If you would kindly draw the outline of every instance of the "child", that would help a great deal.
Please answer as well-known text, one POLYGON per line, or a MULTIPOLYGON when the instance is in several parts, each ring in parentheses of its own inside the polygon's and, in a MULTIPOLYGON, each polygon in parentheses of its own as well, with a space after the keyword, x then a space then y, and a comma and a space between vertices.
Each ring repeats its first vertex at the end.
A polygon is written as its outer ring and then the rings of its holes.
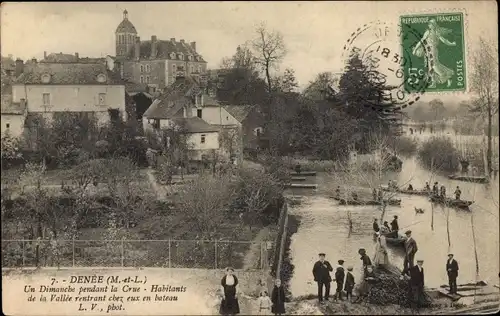
POLYGON ((351 267, 350 265, 347 269, 346 279, 344 289, 345 290, 347 294, 347 298, 349 302, 352 302, 352 294, 355 283, 354 277, 352 273, 353 269, 352 265, 351 267))
POLYGON ((270 315, 270 314, 272 303, 267 291, 263 291, 260 293, 260 297, 258 299, 259 311, 259 315, 270 315))
POLYGON ((214 310, 218 311, 220 315, 221 313, 222 315, 222 307, 224 298, 223 293, 221 289, 218 289, 215 293, 215 297, 213 302, 213 306, 214 310))

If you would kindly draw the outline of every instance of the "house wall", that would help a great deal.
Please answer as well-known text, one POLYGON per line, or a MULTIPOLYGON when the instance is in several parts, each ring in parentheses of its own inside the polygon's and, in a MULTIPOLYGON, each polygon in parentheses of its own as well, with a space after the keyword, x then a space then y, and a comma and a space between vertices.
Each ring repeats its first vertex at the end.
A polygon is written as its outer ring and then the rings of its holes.
POLYGON ((178 67, 184 67, 185 75, 196 74, 200 74, 199 70, 201 67, 201 73, 205 73, 206 71, 207 64, 203 62, 195 61, 171 60, 167 60, 165 64, 165 68, 164 70, 166 78, 166 84, 167 86, 175 82, 178 67), (194 68, 194 72, 192 72, 191 66, 195 67, 194 68), (174 73, 174 68, 174 64, 176 70, 174 73))
POLYGON ((122 85, 25 85, 13 85, 13 102, 19 102, 23 98, 27 100, 27 112, 51 113, 56 112, 94 112, 99 124, 103 124, 109 121, 108 108, 116 109, 120 110, 123 120, 127 120, 127 115, 125 107, 125 87, 122 85), (50 93, 50 106, 43 106, 43 93, 50 93), (106 93, 105 105, 99 105, 99 93, 106 93))
POLYGON ((243 144, 244 148, 248 148, 255 149, 259 146, 259 139, 256 130, 259 129, 262 131, 261 136, 264 131, 263 126, 263 121, 262 117, 259 113, 254 110, 252 110, 245 119, 242 123, 243 144))
POLYGON ((25 115, 19 114, 1 114, 1 133, 3 137, 7 133, 14 138, 18 138, 22 136, 24 129, 25 115))
POLYGON ((166 60, 159 59, 153 60, 149 60, 129 61, 125 62, 124 77, 128 78, 135 82, 140 83, 149 84, 149 85, 157 88, 161 88, 165 87, 166 83, 165 68, 166 60), (149 76, 149 83, 146 81, 149 76), (141 82, 141 76, 143 80, 141 82), (141 65, 142 67, 142 73, 141 70, 141 65), (149 72, 148 69, 148 65, 149 67, 149 72))
POLYGON ((188 142, 190 150, 190 159, 195 160, 201 160, 203 154, 207 155, 213 150, 219 150, 219 132, 205 132, 203 133, 192 133, 188 138, 188 142), (202 145, 201 140, 202 135, 205 135, 205 143, 202 145))
MULTIPOLYGON (((210 124, 219 125, 234 125, 239 126, 242 124, 236 120, 229 112, 222 107, 210 106, 200 108, 202 111, 202 116, 201 118, 205 121, 210 124)), ((193 116, 197 116, 197 108, 192 108, 193 116)))

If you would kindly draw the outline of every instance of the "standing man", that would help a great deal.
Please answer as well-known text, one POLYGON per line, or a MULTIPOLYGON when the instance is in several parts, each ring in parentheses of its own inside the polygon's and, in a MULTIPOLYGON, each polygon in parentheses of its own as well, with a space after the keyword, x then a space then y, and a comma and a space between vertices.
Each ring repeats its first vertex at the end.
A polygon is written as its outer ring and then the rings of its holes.
POLYGON ((336 198, 340 198, 340 187, 339 185, 335 191, 335 194, 336 198))
POLYGON ((330 284, 332 280, 329 272, 334 270, 333 269, 329 262, 325 260, 325 256, 324 252, 319 254, 319 259, 314 265, 313 269, 313 273, 314 279, 318 286, 318 298, 319 302, 323 302, 323 285, 325 288, 325 293, 324 297, 325 301, 328 301, 330 289, 330 284))
POLYGON ((428 182, 426 182, 425 186, 425 190, 428 191, 432 190, 431 189, 430 186, 428 182))
POLYGON ((338 266, 335 273, 335 279, 337 286, 336 291, 336 295, 335 299, 343 300, 342 297, 342 293, 345 275, 344 266, 343 268, 344 260, 338 260, 338 266))
POLYGON ((435 182, 432 189, 433 194, 437 196, 439 195, 439 191, 438 182, 435 182))
POLYGON ((396 232, 396 235, 399 230, 398 220, 398 216, 396 215, 394 215, 394 218, 391 223, 391 230, 392 232, 396 232))
POLYGON ((366 255, 366 251, 363 247, 358 250, 358 254, 361 255, 360 259, 362 260, 363 270, 364 275, 366 275, 367 274, 368 266, 371 266, 372 264, 370 257, 366 255))
POLYGON ((461 192, 460 188, 458 187, 460 186, 457 186, 455 192, 454 192, 456 200, 460 200, 461 192))
POLYGON ((373 229, 375 233, 379 232, 380 228, 378 222, 377 223, 377 218, 374 218, 373 227, 373 229))
POLYGON ((423 260, 417 260, 417 265, 410 269, 410 284, 412 295, 411 304, 413 309, 416 309, 419 305, 420 300, 423 299, 424 293, 424 279, 423 260))
POLYGON ((446 196, 446 188, 443 184, 441 187, 441 197, 444 199, 446 196))
POLYGON ((383 199, 383 193, 381 187, 378 191, 378 201, 382 201, 383 199))
POLYGON ((446 264, 446 268, 449 281, 449 286, 450 288, 449 293, 452 294, 457 294, 457 283, 458 271, 459 269, 457 261, 454 259, 454 255, 450 253, 449 255, 448 253, 448 259, 446 264))
POLYGON ((376 201, 377 201, 377 195, 378 197, 377 192, 377 191, 374 187, 372 192, 373 200, 376 201))
POLYGON ((404 267, 402 274, 408 274, 413 266, 414 266, 414 259, 415 255, 418 250, 417 244, 415 240, 412 238, 411 234, 411 230, 409 230, 405 232, 406 238, 404 245, 405 246, 405 250, 404 267))

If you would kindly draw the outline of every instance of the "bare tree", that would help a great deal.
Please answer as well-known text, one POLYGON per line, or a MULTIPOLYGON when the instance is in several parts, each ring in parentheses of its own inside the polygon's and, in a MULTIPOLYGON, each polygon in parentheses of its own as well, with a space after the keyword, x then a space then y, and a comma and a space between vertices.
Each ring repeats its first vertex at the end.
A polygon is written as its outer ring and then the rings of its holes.
POLYGON ((260 65, 262 70, 265 74, 266 81, 268 86, 268 92, 270 93, 272 89, 271 70, 277 68, 286 54, 286 50, 283 35, 276 31, 268 31, 263 23, 256 28, 257 36, 252 42, 252 45, 256 64, 260 65))
POLYGON ((492 121, 495 114, 498 113, 499 106, 498 99, 498 54, 493 46, 483 38, 479 38, 479 48, 473 53, 473 65, 471 75, 471 90, 476 93, 477 97, 474 102, 472 111, 479 113, 487 118, 487 170, 489 175, 492 171, 492 121))

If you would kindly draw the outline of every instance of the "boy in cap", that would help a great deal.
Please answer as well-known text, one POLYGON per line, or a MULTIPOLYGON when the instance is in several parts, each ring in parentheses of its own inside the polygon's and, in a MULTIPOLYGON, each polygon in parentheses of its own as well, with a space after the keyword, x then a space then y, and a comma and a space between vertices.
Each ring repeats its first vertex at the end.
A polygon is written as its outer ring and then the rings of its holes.
POLYGON ((343 264, 344 264, 344 260, 338 260, 338 266, 335 273, 335 279, 337 286, 336 291, 336 295, 335 299, 337 300, 338 299, 342 300, 342 291, 344 282, 345 274, 343 264))
POLYGON ((349 302, 352 302, 352 294, 355 283, 354 277, 352 273, 353 269, 352 265, 351 267, 350 265, 347 269, 345 285, 344 286, 344 290, 347 292, 346 297, 349 302))
POLYGON ((424 294, 424 277, 423 260, 417 260, 417 265, 410 269, 410 283, 412 294, 412 301, 411 299, 412 308, 416 308, 421 304, 419 304, 423 298, 424 294))
POLYGON ((318 283, 318 298, 319 302, 323 302, 323 286, 325 287, 325 291, 324 300, 328 301, 330 289, 330 284, 332 280, 329 272, 334 270, 333 269, 329 262, 325 260, 325 254, 320 252, 319 256, 319 260, 314 264, 313 271, 314 280, 318 283))
POLYGON ((415 255, 418 250, 417 244, 415 240, 412 238, 411 234, 411 230, 407 230, 405 233, 406 237, 406 239, 404 243, 405 249, 404 268, 402 272, 402 274, 406 274, 410 272, 410 270, 414 265, 414 259, 415 255))

